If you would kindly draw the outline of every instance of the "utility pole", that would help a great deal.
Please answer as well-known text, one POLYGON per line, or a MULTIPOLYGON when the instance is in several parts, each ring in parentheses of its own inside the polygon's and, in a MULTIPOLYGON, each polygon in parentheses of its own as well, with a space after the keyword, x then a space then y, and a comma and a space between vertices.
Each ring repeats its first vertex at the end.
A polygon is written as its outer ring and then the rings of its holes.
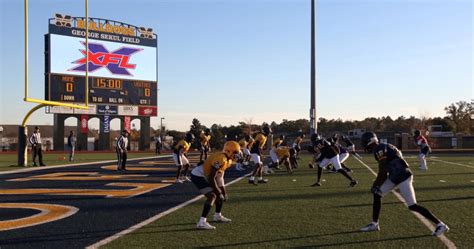
POLYGON ((316 0, 311 0, 311 84, 311 91, 310 124, 310 134, 317 133, 317 127, 316 104, 316 62, 315 58, 316 54, 315 41, 315 31, 316 25, 315 20, 316 0))

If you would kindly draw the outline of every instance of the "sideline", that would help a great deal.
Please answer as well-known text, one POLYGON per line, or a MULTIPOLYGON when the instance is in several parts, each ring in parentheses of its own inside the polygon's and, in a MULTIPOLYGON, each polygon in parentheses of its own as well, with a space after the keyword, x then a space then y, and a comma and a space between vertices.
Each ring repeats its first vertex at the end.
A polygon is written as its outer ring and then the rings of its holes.
MULTIPOLYGON (((192 199, 191 199, 176 206, 158 214, 133 226, 100 241, 86 247, 86 249, 95 249, 105 245, 126 235, 135 231, 136 230, 141 228, 161 218, 176 211, 193 203, 203 198, 205 195, 200 194, 192 199)), ((248 173, 226 184, 228 186, 237 182, 249 176, 252 173, 248 173)))
MULTIPOLYGON (((432 231, 434 231, 435 227, 425 218, 421 215, 415 212, 412 212, 422 223, 432 231)), ((454 243, 443 234, 444 235, 439 236, 438 238, 445 244, 447 248, 453 249, 457 248, 454 243)), ((376 176, 377 174, 376 172, 361 160, 355 157, 353 157, 357 160, 364 166, 374 175, 376 176)), ((403 198, 399 193, 394 190, 392 190, 392 192, 400 201, 406 205, 406 203, 403 198)))
MULTIPOLYGON (((0 172, 0 175, 4 175, 11 174, 29 172, 41 170, 45 170, 59 168, 71 167, 75 166, 92 165, 106 163, 113 163, 118 161, 116 160, 105 160, 107 161, 102 161, 88 162, 82 163, 68 164, 51 166, 41 167, 30 167, 22 169, 15 170, 9 171, 4 171, 0 172)), ((172 155, 160 155, 162 156, 143 157, 139 158, 127 159, 127 162, 132 161, 141 160, 152 159, 156 159, 172 157, 172 155)))
POLYGON ((465 164, 451 162, 438 159, 430 158, 428 158, 428 159, 433 161, 447 163, 452 165, 461 166, 463 167, 474 168, 474 166, 465 165, 465 164))

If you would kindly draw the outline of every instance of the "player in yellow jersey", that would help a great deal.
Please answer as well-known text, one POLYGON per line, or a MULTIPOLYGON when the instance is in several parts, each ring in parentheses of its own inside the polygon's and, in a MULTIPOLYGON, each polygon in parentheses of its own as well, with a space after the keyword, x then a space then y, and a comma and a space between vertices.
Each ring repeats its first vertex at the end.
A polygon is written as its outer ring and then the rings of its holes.
POLYGON ((277 139, 273 141, 272 147, 269 153, 273 163, 270 165, 268 166, 271 168, 275 168, 279 169, 279 165, 280 165, 279 161, 279 157, 276 153, 277 150, 285 140, 285 136, 283 135, 279 135, 281 136, 277 139))
POLYGON ((189 160, 187 158, 186 154, 189 150, 192 142, 193 142, 195 137, 192 133, 188 132, 187 134, 186 132, 185 138, 181 140, 176 144, 173 147, 173 159, 177 167, 178 167, 176 175, 176 183, 183 183, 183 181, 189 181, 191 180, 187 177, 187 173, 190 166, 189 160))
POLYGON ((209 150, 210 152, 210 148, 211 130, 209 129, 204 130, 206 131, 201 132, 200 137, 200 161, 203 161, 203 157, 204 155, 204 160, 206 160, 208 155, 209 150))
POLYGON ((298 164, 296 158, 296 150, 293 148, 286 146, 279 146, 279 147, 275 149, 275 154, 278 159, 276 162, 272 156, 268 162, 267 158, 266 160, 267 163, 280 164, 278 165, 284 164, 287 170, 288 174, 292 174, 293 173, 293 169, 297 167, 298 164))
POLYGON ((262 127, 262 132, 257 133, 254 140, 255 140, 252 144, 250 149, 252 161, 255 163, 255 168, 251 175, 249 179, 249 183, 252 184, 257 184, 257 181, 255 181, 255 178, 258 174, 258 183, 267 183, 269 179, 264 179, 263 176, 263 164, 261 160, 261 158, 263 154, 263 150, 267 140, 267 136, 271 133, 271 128, 267 125, 266 125, 262 127))
POLYGON ((197 229, 213 229, 217 228, 207 223, 207 217, 212 206, 216 203, 216 212, 213 217, 213 221, 226 223, 231 221, 231 219, 224 217, 221 213, 223 204, 228 198, 227 193, 225 188, 224 177, 225 170, 231 167, 233 160, 237 160, 241 157, 239 144, 234 141, 229 141, 224 144, 223 152, 221 152, 210 155, 207 160, 192 170, 191 175, 191 180, 201 193, 205 195, 207 199, 204 205, 200 219, 197 225, 197 229))

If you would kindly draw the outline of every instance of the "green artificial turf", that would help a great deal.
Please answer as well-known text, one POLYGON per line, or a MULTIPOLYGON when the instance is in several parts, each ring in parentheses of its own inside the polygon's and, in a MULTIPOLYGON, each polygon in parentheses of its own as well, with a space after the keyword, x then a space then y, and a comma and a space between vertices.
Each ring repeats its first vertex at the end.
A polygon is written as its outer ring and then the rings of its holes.
MULTIPOLYGON (((371 221, 372 197, 369 190, 375 177, 367 168, 353 158, 349 159, 346 164, 354 170, 353 174, 360 183, 354 188, 348 188, 349 181, 339 174, 331 173, 324 173, 322 187, 309 187, 315 180, 316 170, 306 167, 310 156, 303 156, 294 175, 288 175, 282 170, 268 177, 271 182, 257 186, 249 185, 245 179, 228 187, 229 199, 224 205, 223 214, 233 220, 230 224, 213 224, 218 228, 213 231, 200 231, 195 229, 205 199, 197 201, 105 246, 105 248, 199 248, 203 247, 226 248, 250 248, 287 247, 306 248, 310 247, 339 248, 447 248, 438 238, 431 236, 431 231, 392 194, 384 197, 380 220, 381 232, 362 233, 357 230, 371 221)), ((460 248, 474 248, 474 211, 474 165, 469 164, 474 157, 454 157, 442 156, 435 159, 459 163, 466 166, 457 166, 437 161, 429 160, 429 172, 420 172, 417 167, 418 163, 417 157, 406 157, 415 172, 414 184, 419 204, 425 206, 450 226, 451 230, 445 235, 460 248)), ((376 163, 371 156, 365 155, 363 161, 376 171, 376 163)), ((212 219, 213 209, 208 218, 212 219)))

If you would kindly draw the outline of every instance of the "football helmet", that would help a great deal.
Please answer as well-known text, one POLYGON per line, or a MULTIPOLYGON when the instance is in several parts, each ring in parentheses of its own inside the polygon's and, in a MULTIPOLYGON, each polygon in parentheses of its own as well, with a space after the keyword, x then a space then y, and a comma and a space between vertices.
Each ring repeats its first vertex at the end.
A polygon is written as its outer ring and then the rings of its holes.
POLYGON ((361 139, 361 144, 363 148, 367 149, 368 146, 375 143, 378 143, 378 139, 375 133, 371 132, 366 132, 362 134, 361 139))
POLYGON ((211 131, 208 127, 207 130, 206 128, 204 133, 207 135, 211 135, 211 131))
POLYGON ((223 152, 226 154, 227 157, 235 159, 238 159, 240 156, 241 151, 240 150, 240 146, 237 142, 233 141, 229 141, 224 144, 223 152))
POLYGON ((417 129, 417 130, 414 131, 414 136, 415 138, 421 135, 421 131, 417 129))
POLYGON ((185 141, 189 143, 192 143, 193 142, 195 138, 194 134, 193 134, 189 132, 187 133, 186 133, 185 137, 185 141))

